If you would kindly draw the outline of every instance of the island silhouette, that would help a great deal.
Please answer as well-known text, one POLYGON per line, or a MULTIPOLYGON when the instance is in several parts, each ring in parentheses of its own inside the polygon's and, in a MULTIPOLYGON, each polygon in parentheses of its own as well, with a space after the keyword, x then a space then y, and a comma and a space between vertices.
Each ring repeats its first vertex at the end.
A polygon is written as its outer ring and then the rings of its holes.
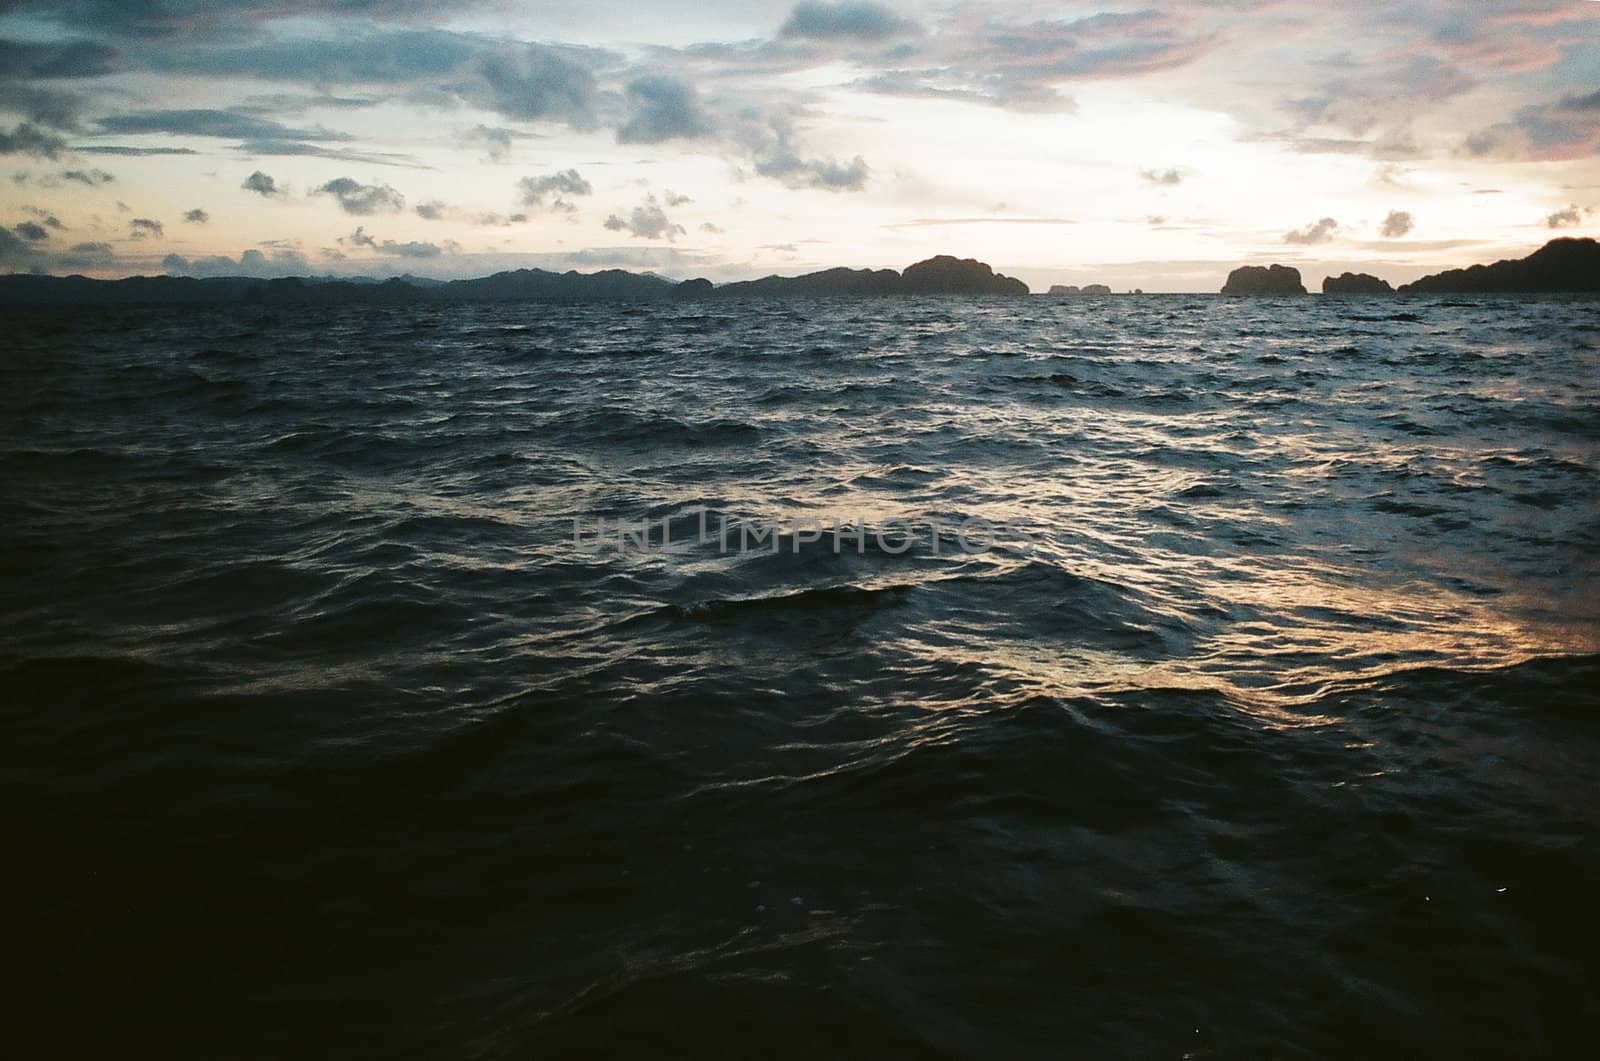
MULTIPOLYGON (((780 276, 718 284, 701 277, 680 282, 654 274, 613 269, 590 273, 518 269, 479 278, 443 281, 412 277, 385 279, 318 277, 281 278, 140 276, 114 280, 27 274, 0 275, 0 305, 262 304, 433 303, 529 300, 570 301, 677 299, 757 299, 802 297, 991 296, 1029 295, 1029 286, 975 259, 941 255, 908 266, 905 270, 834 268, 791 277, 780 276)), ((1600 293, 1600 245, 1594 238, 1558 238, 1527 257, 1438 273, 1399 287, 1397 294, 1469 293, 1473 294, 1600 293)), ((1299 295, 1307 293, 1297 268, 1276 264, 1233 269, 1221 293, 1232 295, 1299 295)), ((1369 275, 1347 273, 1324 282, 1323 293, 1388 293, 1387 283, 1369 275)), ((1055 295, 1110 293, 1100 284, 1077 289, 1061 285, 1050 290, 1055 295)))

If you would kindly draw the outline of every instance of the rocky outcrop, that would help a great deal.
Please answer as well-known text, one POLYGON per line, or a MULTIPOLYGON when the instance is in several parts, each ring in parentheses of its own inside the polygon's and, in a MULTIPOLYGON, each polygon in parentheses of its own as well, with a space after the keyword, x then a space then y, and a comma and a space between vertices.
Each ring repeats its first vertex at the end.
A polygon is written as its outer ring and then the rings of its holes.
POLYGON ((714 289, 718 297, 794 297, 928 295, 1027 295, 1029 290, 1023 282, 995 273, 987 264, 971 259, 957 259, 951 256, 940 256, 911 265, 903 274, 891 269, 875 270, 836 268, 794 277, 771 276, 755 280, 726 284, 714 289))
POLYGON ((673 298, 683 300, 690 300, 710 297, 714 292, 714 285, 710 280, 703 278, 696 278, 681 282, 671 292, 673 298))
POLYGON ((1111 295, 1111 290, 1107 285, 1099 284, 1090 284, 1081 287, 1070 285, 1054 285, 1050 288, 1048 293, 1053 296, 1084 295, 1111 295))
POLYGON ((1346 272, 1337 277, 1325 277, 1321 291, 1325 294, 1393 294, 1394 290, 1388 282, 1370 274, 1346 272))
POLYGON ((1223 295, 1302 295, 1307 293, 1298 270, 1294 268, 1274 264, 1268 267, 1252 266, 1239 267, 1231 272, 1222 290, 1223 295))
POLYGON ((972 295, 981 294, 1004 295, 1027 295, 1030 289, 1022 281, 995 273, 990 266, 974 259, 958 259, 945 254, 910 265, 901 276, 902 293, 917 295, 972 295))
POLYGON ((1400 293, 1600 293, 1600 243, 1591 238, 1560 238, 1551 241, 1526 258, 1456 269, 1425 277, 1400 288, 1400 293))

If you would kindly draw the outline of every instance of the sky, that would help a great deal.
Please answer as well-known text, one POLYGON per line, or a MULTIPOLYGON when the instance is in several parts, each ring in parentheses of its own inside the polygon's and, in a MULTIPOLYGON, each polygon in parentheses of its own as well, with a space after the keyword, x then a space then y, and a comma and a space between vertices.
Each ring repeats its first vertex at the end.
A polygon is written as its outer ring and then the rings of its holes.
POLYGON ((978 258, 1032 285, 1106 283, 1118 290, 1215 291, 1238 264, 1289 263, 1314 290, 1327 273, 1366 271, 1398 283, 1448 267, 1523 255, 1554 237, 1600 231, 1600 4, 1590 0, 1095 3, 662 0, 0 0, 0 271, 69 274, 478 276, 509 268, 624 269, 721 281, 834 266, 898 268, 940 252, 978 258))

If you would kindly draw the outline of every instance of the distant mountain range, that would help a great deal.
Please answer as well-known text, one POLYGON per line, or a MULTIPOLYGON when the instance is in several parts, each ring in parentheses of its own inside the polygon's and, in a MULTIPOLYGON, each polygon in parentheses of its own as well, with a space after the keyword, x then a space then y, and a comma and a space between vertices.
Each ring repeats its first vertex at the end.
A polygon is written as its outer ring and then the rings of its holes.
POLYGON ((80 276, 56 277, 22 274, 0 277, 0 304, 312 304, 450 302, 524 300, 567 301, 632 300, 679 298, 757 298, 853 295, 888 296, 925 295, 1026 295, 1030 291, 1024 282, 995 273, 989 265, 970 259, 939 256, 912 265, 904 271, 837 268, 795 277, 772 277, 717 286, 702 278, 679 283, 656 275, 614 270, 586 273, 527 269, 503 272, 480 278, 442 282, 409 277, 376 282, 371 280, 300 277, 266 280, 247 278, 136 277, 118 280, 96 280, 80 276))
MULTIPOLYGON (((903 271, 836 268, 793 277, 771 276, 762 279, 716 285, 702 278, 679 283, 656 275, 614 270, 587 273, 521 269, 473 279, 442 281, 405 277, 385 280, 296 277, 266 280, 246 277, 197 278, 164 276, 103 280, 23 274, 0 276, 0 305, 263 304, 314 304, 318 305, 531 300, 558 301, 944 295, 1027 295, 1030 289, 1022 281, 998 274, 982 262, 942 255, 912 265, 903 271)), ((1399 293, 1600 293, 1600 244, 1590 238, 1556 238, 1526 258, 1446 271, 1400 287, 1399 293)), ((1250 267, 1233 271, 1227 293, 1302 293, 1298 271, 1275 265, 1272 269, 1250 267)))

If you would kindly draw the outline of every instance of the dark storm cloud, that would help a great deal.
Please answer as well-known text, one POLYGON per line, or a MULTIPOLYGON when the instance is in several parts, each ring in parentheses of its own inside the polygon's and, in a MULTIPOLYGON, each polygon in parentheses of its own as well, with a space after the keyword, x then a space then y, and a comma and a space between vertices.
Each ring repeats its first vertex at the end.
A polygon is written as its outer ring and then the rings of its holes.
POLYGON ((48 133, 29 123, 22 123, 8 132, 0 128, 0 155, 18 154, 53 160, 67 151, 67 144, 61 137, 48 133))
POLYGON ((0 39, 0 80, 80 79, 95 78, 117 71, 121 66, 118 49, 97 42, 81 40, 41 43, 0 39))
POLYGON ((654 197, 650 195, 644 203, 632 209, 626 218, 613 213, 603 222, 606 229, 614 231, 625 231, 638 238, 654 240, 664 239, 670 242, 686 232, 683 226, 673 223, 654 197))
POLYGON ((917 33, 920 29, 916 23, 897 15, 894 11, 880 4, 853 0, 834 3, 806 0, 797 5, 779 31, 779 37, 787 39, 827 42, 842 40, 880 42, 917 33))
POLYGON ((185 223, 198 224, 207 224, 210 220, 210 216, 204 209, 198 208, 194 208, 184 212, 183 219, 185 223))
POLYGON ((348 177, 341 177, 327 182, 318 188, 317 192, 333 195, 346 213, 359 216, 365 216, 381 213, 397 212, 404 208, 404 198, 397 190, 386 184, 362 184, 348 177))
POLYGON ((1313 245, 1331 241, 1340 224, 1332 218, 1324 217, 1316 222, 1308 225, 1301 229, 1284 233, 1283 242, 1296 245, 1313 245))
POLYGON ((164 236, 164 225, 159 221, 147 218, 133 218, 130 223, 130 230, 129 234, 131 239, 160 238, 164 236))
POLYGON ((547 203, 550 210, 570 210, 572 205, 565 200, 569 196, 584 196, 592 194, 592 185, 574 169, 569 169, 541 177, 523 177, 517 183, 520 205, 545 209, 547 203))
POLYGON ((649 75, 632 80, 626 85, 625 96, 628 109, 628 119, 617 131, 616 137, 619 143, 658 143, 674 139, 691 139, 706 136, 713 131, 713 122, 703 108, 693 84, 679 78, 665 75, 649 75))
POLYGON ((277 122, 237 111, 198 109, 148 111, 102 117, 96 122, 104 132, 122 134, 140 134, 159 133, 245 140, 264 140, 348 141, 348 135, 321 128, 301 129, 287 127, 277 122))
POLYGON ((253 192, 267 198, 280 197, 286 195, 286 190, 279 187, 274 178, 258 170, 251 173, 241 184, 242 189, 253 192))
POLYGON ((31 221, 24 221, 14 226, 12 230, 16 236, 27 242, 40 242, 47 241, 50 237, 50 233, 43 224, 31 221))

